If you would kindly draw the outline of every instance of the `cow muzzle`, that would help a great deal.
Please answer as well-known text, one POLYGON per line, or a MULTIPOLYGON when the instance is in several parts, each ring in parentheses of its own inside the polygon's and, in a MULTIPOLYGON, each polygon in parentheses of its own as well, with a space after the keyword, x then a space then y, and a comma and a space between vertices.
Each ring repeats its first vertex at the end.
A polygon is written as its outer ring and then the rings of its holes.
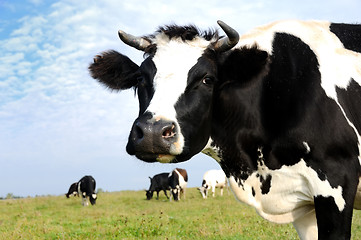
POLYGON ((174 121, 165 120, 161 118, 153 118, 151 114, 144 114, 137 119, 134 123, 128 139, 127 150, 128 154, 133 155, 142 160, 148 162, 156 162, 169 163, 174 160, 176 155, 180 153, 182 150, 179 143, 180 138, 179 135, 179 128, 174 121))

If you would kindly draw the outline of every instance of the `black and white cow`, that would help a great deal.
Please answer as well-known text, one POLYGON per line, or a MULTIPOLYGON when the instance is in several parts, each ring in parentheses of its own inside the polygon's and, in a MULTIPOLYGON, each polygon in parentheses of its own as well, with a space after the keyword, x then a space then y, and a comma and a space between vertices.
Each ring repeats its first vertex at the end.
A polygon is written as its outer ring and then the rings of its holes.
POLYGON ((361 89, 361 25, 341 24, 318 21, 282 21, 259 27, 240 37, 234 29, 219 21, 220 26, 228 36, 222 38, 213 31, 200 32, 195 26, 164 26, 150 36, 138 37, 119 31, 119 35, 123 42, 145 52, 145 59, 139 67, 127 57, 115 51, 109 51, 97 56, 89 67, 92 76, 110 88, 121 90, 135 87, 139 100, 139 115, 131 130, 126 152, 146 162, 161 162, 165 163, 185 161, 202 151, 216 159, 228 177, 231 188, 238 199, 254 207, 261 216, 270 221, 278 223, 292 222, 301 239, 350 239, 353 207, 361 208, 361 190, 358 186, 360 177, 361 89))
POLYGON ((67 194, 65 194, 68 199, 71 195, 75 196, 79 196, 78 191, 78 182, 74 182, 76 183, 71 184, 71 186, 70 186, 67 194))
POLYGON ((211 190, 212 192, 212 197, 215 197, 215 190, 216 188, 220 188, 220 195, 223 196, 223 189, 227 187, 227 179, 225 173, 221 170, 209 170, 204 173, 201 187, 199 188, 198 189, 204 199, 208 197, 208 191, 211 190))
POLYGON ((157 201, 159 198, 159 193, 160 191, 164 191, 165 196, 169 199, 169 198, 166 191, 169 190, 169 183, 168 179, 169 173, 159 173, 161 174, 154 175, 153 178, 149 177, 151 182, 150 186, 148 190, 146 190, 146 194, 147 200, 148 200, 152 199, 154 191, 155 192, 157 193, 157 201))
POLYGON ((95 179, 91 176, 86 175, 77 182, 72 184, 69 189, 68 193, 66 195, 68 199, 71 194, 75 195, 73 196, 79 195, 77 196, 82 196, 82 205, 84 206, 88 206, 88 203, 87 198, 89 198, 89 200, 92 205, 96 204, 97 195, 95 194, 96 183, 95 179))
POLYGON ((184 199, 186 194, 186 189, 188 181, 188 175, 186 169, 176 168, 170 173, 169 174, 168 179, 169 187, 171 194, 171 198, 173 195, 173 199, 176 201, 180 200, 181 198, 181 196, 182 194, 184 199))

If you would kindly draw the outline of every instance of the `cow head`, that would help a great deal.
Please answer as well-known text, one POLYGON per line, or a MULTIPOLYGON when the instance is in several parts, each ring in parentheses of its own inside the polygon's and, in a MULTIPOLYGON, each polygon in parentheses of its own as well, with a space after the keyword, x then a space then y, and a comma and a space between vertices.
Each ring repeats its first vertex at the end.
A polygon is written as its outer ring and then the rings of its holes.
POLYGON ((97 196, 98 195, 94 193, 90 195, 89 198, 91 204, 94 205, 96 204, 97 196))
POLYGON ((145 190, 146 192, 146 196, 147 200, 151 200, 153 196, 153 191, 149 190, 145 190))
POLYGON ((178 162, 187 160, 202 150, 209 140, 211 128, 212 102, 214 87, 217 83, 217 59, 237 44, 239 38, 238 33, 223 22, 217 22, 227 35, 223 38, 218 36, 217 32, 208 32, 200 33, 196 27, 192 26, 181 27, 177 26, 168 26, 160 29, 153 35, 145 37, 135 37, 119 30, 119 36, 123 42, 145 52, 146 59, 138 66, 127 57, 115 51, 109 51, 95 57, 94 62, 89 68, 92 76, 111 89, 123 90, 133 87, 137 91, 139 102, 139 116, 133 124, 126 149, 128 153, 148 162, 178 162))
POLYGON ((176 201, 180 200, 181 188, 179 185, 174 186, 176 187, 170 189, 170 191, 172 195, 174 200, 176 201))
POLYGON ((208 184, 207 185, 203 179, 203 181, 202 186, 198 188, 197 188, 200 192, 203 198, 207 198, 207 192, 209 188, 210 188, 208 184))

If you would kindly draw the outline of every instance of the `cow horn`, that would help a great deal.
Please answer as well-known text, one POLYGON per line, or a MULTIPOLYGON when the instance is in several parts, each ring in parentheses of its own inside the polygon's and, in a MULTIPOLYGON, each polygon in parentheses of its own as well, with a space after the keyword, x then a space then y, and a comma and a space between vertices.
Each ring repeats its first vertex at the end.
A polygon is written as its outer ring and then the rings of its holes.
POLYGON ((223 38, 216 42, 215 46, 214 44, 214 49, 218 51, 223 52, 228 50, 235 46, 238 43, 239 39, 239 35, 236 30, 235 30, 220 20, 217 21, 218 24, 223 30, 226 33, 227 37, 223 38))
POLYGON ((150 42, 145 39, 141 37, 136 37, 130 34, 128 34, 121 30, 119 30, 118 33, 120 39, 126 44, 139 50, 144 51, 150 44, 150 42))

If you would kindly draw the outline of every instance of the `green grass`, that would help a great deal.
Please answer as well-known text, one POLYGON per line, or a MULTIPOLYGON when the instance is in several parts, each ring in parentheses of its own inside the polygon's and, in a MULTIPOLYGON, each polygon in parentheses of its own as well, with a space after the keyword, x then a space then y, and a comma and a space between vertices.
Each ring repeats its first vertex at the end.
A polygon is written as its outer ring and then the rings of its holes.
MULTIPOLYGON (((73 198, 67 199, 63 196, 54 196, 7 200, 0 201, 0 239, 278 239, 298 239, 297 234, 291 224, 279 225, 268 222, 259 217, 253 209, 236 201, 231 193, 203 200, 195 188, 189 188, 187 192, 187 199, 176 202, 169 202, 162 192, 159 200, 153 199, 149 201, 145 200, 145 191, 127 191, 98 194, 97 206, 82 207, 80 198, 73 198)), ((354 211, 352 234, 354 239, 361 238, 361 212, 354 211)))

